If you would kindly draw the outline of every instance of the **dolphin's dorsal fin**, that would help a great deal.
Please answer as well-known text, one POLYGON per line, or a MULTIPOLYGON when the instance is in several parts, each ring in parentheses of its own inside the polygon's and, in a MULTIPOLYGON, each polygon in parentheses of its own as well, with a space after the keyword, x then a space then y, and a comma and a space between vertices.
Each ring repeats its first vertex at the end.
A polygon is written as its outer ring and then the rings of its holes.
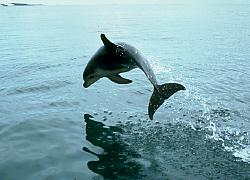
POLYGON ((112 48, 116 48, 117 46, 117 45, 113 43, 109 40, 106 38, 105 34, 101 34, 100 36, 103 43, 105 47, 112 49, 112 48))

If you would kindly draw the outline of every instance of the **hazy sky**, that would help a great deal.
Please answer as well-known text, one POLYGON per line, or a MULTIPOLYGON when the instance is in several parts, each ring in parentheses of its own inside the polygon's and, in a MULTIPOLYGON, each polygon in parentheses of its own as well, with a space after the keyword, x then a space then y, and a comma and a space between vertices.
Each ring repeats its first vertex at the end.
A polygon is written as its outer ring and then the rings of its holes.
POLYGON ((36 3, 43 4, 165 4, 172 3, 176 4, 181 3, 202 3, 206 2, 223 3, 229 2, 242 3, 249 3, 250 0, 206 0, 0 0, 0 3, 20 2, 23 3, 29 3, 38 4, 36 3))
POLYGON ((5 3, 15 2, 32 3, 37 4, 35 3, 48 4, 143 4, 141 3, 146 4, 153 3, 151 4, 160 3, 167 3, 184 1, 186 0, 0 0, 0 2, 5 3))

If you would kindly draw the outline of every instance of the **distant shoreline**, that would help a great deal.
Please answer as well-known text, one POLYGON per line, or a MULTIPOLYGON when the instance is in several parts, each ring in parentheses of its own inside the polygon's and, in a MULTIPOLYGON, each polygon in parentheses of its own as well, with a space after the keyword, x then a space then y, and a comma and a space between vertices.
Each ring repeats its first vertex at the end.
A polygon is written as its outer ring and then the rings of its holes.
POLYGON ((13 3, 5 4, 1 3, 0 6, 6 7, 9 6, 42 6, 45 4, 35 4, 21 3, 13 3))

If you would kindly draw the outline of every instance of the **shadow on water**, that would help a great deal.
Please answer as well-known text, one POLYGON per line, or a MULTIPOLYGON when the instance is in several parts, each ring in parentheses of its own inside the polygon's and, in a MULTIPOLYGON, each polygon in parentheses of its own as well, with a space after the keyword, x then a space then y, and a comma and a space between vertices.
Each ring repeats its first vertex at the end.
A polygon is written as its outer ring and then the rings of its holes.
POLYGON ((122 141, 121 138, 123 131, 121 127, 117 126, 107 126, 100 122, 93 120, 91 115, 85 113, 84 117, 86 124, 86 140, 96 146, 100 147, 105 151, 101 154, 98 154, 90 150, 86 147, 83 147, 83 150, 94 155, 100 159, 97 161, 89 161, 87 164, 89 169, 94 172, 101 175, 105 178, 113 179, 134 178, 132 179, 142 178, 141 169, 142 167, 139 162, 136 162, 136 158, 140 158, 140 155, 135 152, 130 146, 122 141))

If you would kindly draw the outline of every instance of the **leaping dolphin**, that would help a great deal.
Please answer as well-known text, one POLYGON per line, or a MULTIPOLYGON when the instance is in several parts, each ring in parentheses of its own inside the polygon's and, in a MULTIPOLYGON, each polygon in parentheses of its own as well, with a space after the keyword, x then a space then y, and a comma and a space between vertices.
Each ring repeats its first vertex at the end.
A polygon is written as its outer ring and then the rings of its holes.
POLYGON ((83 86, 86 88, 101 78, 106 77, 112 81, 119 84, 127 84, 132 82, 132 80, 124 78, 119 73, 127 72, 135 68, 140 68, 145 74, 153 86, 154 90, 149 102, 148 109, 149 118, 152 120, 153 116, 156 111, 163 103, 167 99, 176 92, 180 90, 185 90, 185 87, 183 85, 176 83, 167 83, 160 85, 158 85, 155 75, 149 63, 138 50, 134 47, 125 43, 114 43, 107 39, 105 35, 101 33, 101 39, 104 45, 99 48, 99 49, 93 56, 88 63, 83 73, 83 78, 84 82, 83 86))

